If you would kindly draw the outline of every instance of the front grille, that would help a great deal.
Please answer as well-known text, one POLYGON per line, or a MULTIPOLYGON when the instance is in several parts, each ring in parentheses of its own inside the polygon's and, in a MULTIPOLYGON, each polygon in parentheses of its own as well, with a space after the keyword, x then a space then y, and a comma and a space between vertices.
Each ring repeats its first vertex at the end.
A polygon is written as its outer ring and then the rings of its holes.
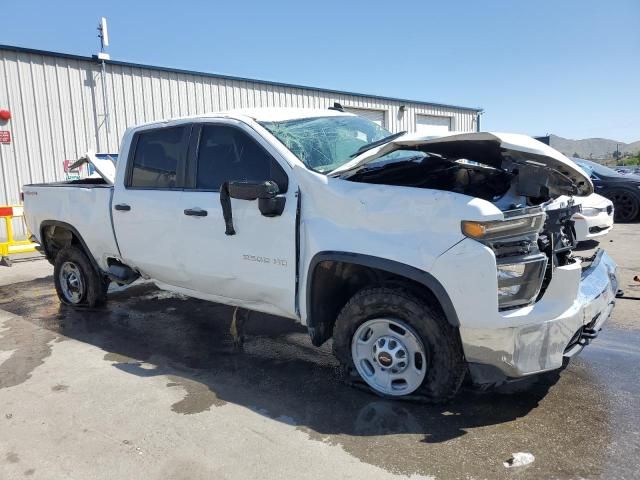
POLYGON ((534 239, 530 238, 531 239, 521 239, 513 241, 497 241, 492 243, 492 247, 496 255, 496 258, 501 259, 506 257, 521 256, 525 256, 531 254, 535 245, 534 239))

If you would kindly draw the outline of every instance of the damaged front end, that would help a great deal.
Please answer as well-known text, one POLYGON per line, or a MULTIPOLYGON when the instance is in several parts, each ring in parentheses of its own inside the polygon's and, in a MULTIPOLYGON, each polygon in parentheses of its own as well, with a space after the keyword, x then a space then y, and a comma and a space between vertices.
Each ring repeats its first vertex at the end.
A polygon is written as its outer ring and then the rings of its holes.
POLYGON ((503 220, 487 222, 462 221, 462 234, 488 246, 494 252, 497 266, 499 310, 507 310, 532 304, 542 298, 556 268, 574 262, 571 253, 576 245, 575 231, 571 217, 581 208, 570 199, 561 203, 555 199, 567 195, 592 193, 593 188, 590 179, 573 163, 557 151, 526 136, 509 134, 471 133, 427 139, 404 136, 369 152, 333 172, 351 181, 357 182, 412 187, 453 192, 491 202, 503 212, 503 220))
POLYGON ((496 260, 498 287, 498 306, 501 311, 526 306, 534 303, 542 298, 552 278, 555 268, 576 262, 571 253, 576 245, 575 231, 571 217, 581 207, 571 204, 546 211, 541 207, 533 207, 503 212, 505 219, 501 221, 483 222, 462 221, 461 229, 465 235, 478 241, 489 247, 495 255, 496 260))
MULTIPOLYGON (((572 255, 577 242, 572 217, 581 208, 573 202, 572 195, 589 195, 594 191, 590 179, 572 162, 554 149, 522 135, 477 133, 430 139, 402 137, 369 152, 333 172, 337 176, 356 182, 430 189, 457 193, 468 197, 467 204, 479 198, 493 204, 501 214, 501 218, 462 220, 460 227, 463 235, 474 242, 464 240, 453 246, 437 259, 431 270, 451 295, 457 311, 464 352, 474 383, 494 384, 561 367, 565 358, 573 355, 594 336, 612 312, 616 287, 615 262, 604 252, 599 253, 591 265, 584 269, 581 259, 572 255)), ((441 216, 455 218, 459 212, 442 210, 441 216)))

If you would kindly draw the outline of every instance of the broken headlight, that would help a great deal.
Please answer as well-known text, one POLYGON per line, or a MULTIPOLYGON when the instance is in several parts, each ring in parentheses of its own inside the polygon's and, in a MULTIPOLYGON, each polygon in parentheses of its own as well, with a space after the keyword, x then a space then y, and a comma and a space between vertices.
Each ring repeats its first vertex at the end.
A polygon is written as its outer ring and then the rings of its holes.
POLYGON ((498 290, 498 305, 501 310, 523 306, 533 303, 536 299, 540 291, 547 263, 547 257, 544 255, 537 255, 533 257, 513 262, 513 259, 509 259, 509 263, 498 263, 497 268, 498 290))
POLYGON ((484 241, 515 236, 531 234, 539 232, 543 226, 546 217, 544 213, 542 214, 532 215, 509 219, 485 222, 473 221, 462 221, 461 226, 462 233, 466 236, 477 240, 484 241))

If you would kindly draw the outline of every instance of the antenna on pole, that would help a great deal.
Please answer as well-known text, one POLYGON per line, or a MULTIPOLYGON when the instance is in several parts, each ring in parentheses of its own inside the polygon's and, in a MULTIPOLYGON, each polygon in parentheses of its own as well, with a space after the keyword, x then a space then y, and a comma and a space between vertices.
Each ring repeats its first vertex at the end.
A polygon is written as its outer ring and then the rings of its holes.
POLYGON ((109 142, 110 124, 109 120, 110 116, 109 111, 109 104, 107 95, 106 78, 106 66, 105 61, 110 60, 110 56, 104 49, 109 46, 109 40, 107 22, 106 17, 102 17, 97 28, 100 41, 100 52, 98 52, 97 57, 101 64, 101 75, 102 91, 104 115, 104 123, 106 128, 107 140, 107 145, 109 142))
POLYGON ((101 60, 110 60, 110 55, 105 52, 105 48, 109 46, 109 39, 108 32, 107 21, 106 17, 101 17, 101 21, 97 28, 98 32, 98 36, 100 40, 100 51, 98 54, 98 58, 101 60))

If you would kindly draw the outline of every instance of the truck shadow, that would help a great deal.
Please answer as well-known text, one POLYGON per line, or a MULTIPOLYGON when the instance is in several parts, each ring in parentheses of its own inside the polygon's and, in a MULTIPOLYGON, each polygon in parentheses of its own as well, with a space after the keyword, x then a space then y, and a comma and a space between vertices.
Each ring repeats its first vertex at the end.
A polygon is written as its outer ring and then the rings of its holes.
MULTIPOLYGON (((54 333, 62 339, 69 338, 97 346, 106 351, 104 359, 121 371, 143 378, 167 376, 167 388, 181 389, 185 397, 171 406, 174 413, 194 414, 229 403, 243 406, 270 418, 295 426, 320 440, 332 435, 371 436, 413 434, 425 443, 439 443, 465 435, 468 429, 510 422, 531 412, 559 378, 559 374, 547 375, 524 392, 507 395, 496 392, 485 393, 466 386, 453 402, 442 405, 432 405, 386 400, 348 386, 342 382, 329 344, 319 349, 311 346, 305 328, 290 320, 262 314, 253 314, 246 326, 247 340, 242 351, 235 350, 229 331, 232 311, 230 307, 168 294, 148 284, 134 286, 124 291, 112 293, 107 308, 91 310, 74 310, 59 304, 50 277, 0 288, 0 307, 26 319, 32 328, 36 326, 54 333)), ((22 346, 13 342, 11 346, 19 350, 22 346)))

